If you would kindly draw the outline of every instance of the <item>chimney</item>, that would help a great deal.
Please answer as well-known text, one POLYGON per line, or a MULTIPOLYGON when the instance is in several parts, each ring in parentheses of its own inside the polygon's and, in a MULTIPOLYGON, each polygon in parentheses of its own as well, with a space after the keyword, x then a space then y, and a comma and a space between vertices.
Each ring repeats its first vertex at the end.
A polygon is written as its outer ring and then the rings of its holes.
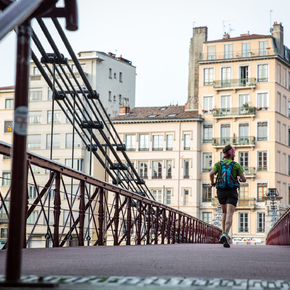
POLYGON ((271 32, 272 36, 275 40, 276 46, 279 54, 284 57, 284 36, 282 23, 278 24, 277 22, 274 22, 272 31, 271 32))
POLYGON ((128 106, 122 106, 120 107, 119 108, 119 115, 126 115, 130 113, 130 107, 128 106))
POLYGON ((229 34, 225 32, 223 36, 223 39, 229 39, 230 37, 230 35, 229 34))
POLYGON ((185 111, 189 110, 188 109, 188 103, 185 103, 185 111))

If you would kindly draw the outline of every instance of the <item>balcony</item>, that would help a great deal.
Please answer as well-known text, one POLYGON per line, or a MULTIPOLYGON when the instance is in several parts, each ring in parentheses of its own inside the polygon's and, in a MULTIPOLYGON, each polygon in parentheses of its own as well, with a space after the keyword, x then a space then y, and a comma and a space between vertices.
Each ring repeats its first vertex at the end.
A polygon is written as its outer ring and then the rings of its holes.
POLYGON ((256 171, 255 169, 257 168, 253 167, 243 167, 244 171, 244 175, 249 178, 255 178, 256 171))
POLYGON ((216 138, 212 138, 212 146, 217 149, 218 148, 222 148, 226 145, 229 144, 233 144, 234 147, 242 147, 240 148, 247 147, 252 147, 252 149, 254 149, 256 141, 256 138, 253 136, 244 136, 242 137, 228 137, 216 138))
MULTIPOLYGON (((254 209, 256 205, 256 199, 254 198, 239 198, 238 201, 237 208, 242 209, 254 209)), ((219 202, 217 198, 212 198, 211 201, 213 207, 217 207, 219 204, 219 202)))
POLYGON ((152 179, 162 179, 162 175, 154 175, 153 174, 152 179))
POLYGON ((243 79, 237 79, 219 80, 213 81, 213 87, 217 94, 220 92, 218 91, 230 90, 234 90, 235 94, 237 90, 242 89, 252 89, 252 91, 254 91, 256 87, 256 78, 245 78, 243 79))
POLYGON ((222 108, 214 108, 212 112, 213 112, 213 118, 215 118, 217 123, 217 119, 229 118, 229 117, 234 119, 239 118, 252 117, 252 119, 255 117, 256 113, 256 108, 245 105, 242 107, 222 108))
POLYGON ((152 147, 152 151, 163 151, 163 148, 157 147, 152 147))
POLYGON ((211 202, 212 200, 212 198, 202 198, 202 202, 211 202))
POLYGON ((239 209, 243 208, 247 209, 251 208, 255 208, 256 204, 256 199, 254 198, 239 198, 237 206, 239 209))
POLYGON ((7 213, 0 213, 0 224, 4 224, 2 223, 7 224, 8 224, 8 218, 6 214, 7 213))
POLYGON ((248 58, 253 58, 262 57, 270 55, 275 55, 273 48, 267 47, 269 48, 264 49, 248 50, 228 51, 227 53, 223 52, 209 53, 205 53, 200 55, 200 61, 213 61, 222 60, 222 61, 235 59, 248 58))
POLYGON ((202 173, 206 173, 211 171, 213 169, 210 167, 206 167, 208 168, 202 168, 202 173))

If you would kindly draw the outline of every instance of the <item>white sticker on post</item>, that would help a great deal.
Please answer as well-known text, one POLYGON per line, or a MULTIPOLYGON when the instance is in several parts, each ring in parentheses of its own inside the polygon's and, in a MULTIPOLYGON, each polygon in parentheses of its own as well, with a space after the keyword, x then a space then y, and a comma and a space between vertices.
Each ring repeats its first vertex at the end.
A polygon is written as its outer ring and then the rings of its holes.
POLYGON ((27 125, 28 107, 26 106, 20 106, 16 108, 14 114, 14 129, 15 133, 22 136, 26 136, 27 134, 27 125))

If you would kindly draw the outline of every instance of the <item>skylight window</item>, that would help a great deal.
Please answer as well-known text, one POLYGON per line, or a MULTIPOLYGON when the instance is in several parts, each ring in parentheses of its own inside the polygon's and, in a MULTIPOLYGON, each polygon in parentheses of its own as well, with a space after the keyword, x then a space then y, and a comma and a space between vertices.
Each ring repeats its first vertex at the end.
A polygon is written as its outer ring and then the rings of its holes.
POLYGON ((168 107, 163 107, 158 110, 162 111, 168 109, 166 108, 168 107))
POLYGON ((177 115, 178 114, 170 114, 165 117, 173 117, 177 115))
POLYGON ((148 116, 147 117, 151 118, 159 116, 157 115, 150 115, 148 116))

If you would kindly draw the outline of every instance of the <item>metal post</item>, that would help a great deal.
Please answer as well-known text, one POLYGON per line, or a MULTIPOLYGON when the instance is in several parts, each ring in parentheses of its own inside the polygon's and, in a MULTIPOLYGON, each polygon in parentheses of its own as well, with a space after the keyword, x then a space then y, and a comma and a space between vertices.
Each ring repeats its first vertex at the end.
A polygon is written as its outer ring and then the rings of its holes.
POLYGON ((27 181, 26 176, 27 172, 26 151, 27 126, 28 104, 29 75, 30 59, 30 53, 31 21, 27 20, 18 28, 17 43, 17 69, 15 93, 14 129, 13 135, 12 164, 11 200, 10 207, 10 214, 8 240, 8 246, 6 268, 6 281, 17 282, 20 280, 22 255, 21 250, 23 244, 24 234, 25 204, 27 181))
POLYGON ((59 247, 59 222, 61 206, 60 191, 60 185, 61 173, 58 173, 56 177, 55 187, 54 206, 54 233, 53 246, 55 247, 59 247))
POLYGON ((98 244, 99 246, 103 245, 103 231, 104 213, 104 207, 103 203, 104 198, 103 198, 105 193, 103 188, 100 188, 99 206, 98 215, 99 219, 99 225, 98 240, 98 244))
POLYGON ((115 193, 116 198, 115 201, 115 205, 114 222, 114 228, 115 226, 114 233, 114 246, 117 246, 118 244, 118 234, 119 218, 119 193, 115 193))
POLYGON ((127 231, 126 236, 127 234, 126 239, 126 245, 130 245, 131 239, 131 234, 130 236, 131 230, 131 209, 132 199, 129 197, 127 197, 128 206, 127 211, 127 231))

